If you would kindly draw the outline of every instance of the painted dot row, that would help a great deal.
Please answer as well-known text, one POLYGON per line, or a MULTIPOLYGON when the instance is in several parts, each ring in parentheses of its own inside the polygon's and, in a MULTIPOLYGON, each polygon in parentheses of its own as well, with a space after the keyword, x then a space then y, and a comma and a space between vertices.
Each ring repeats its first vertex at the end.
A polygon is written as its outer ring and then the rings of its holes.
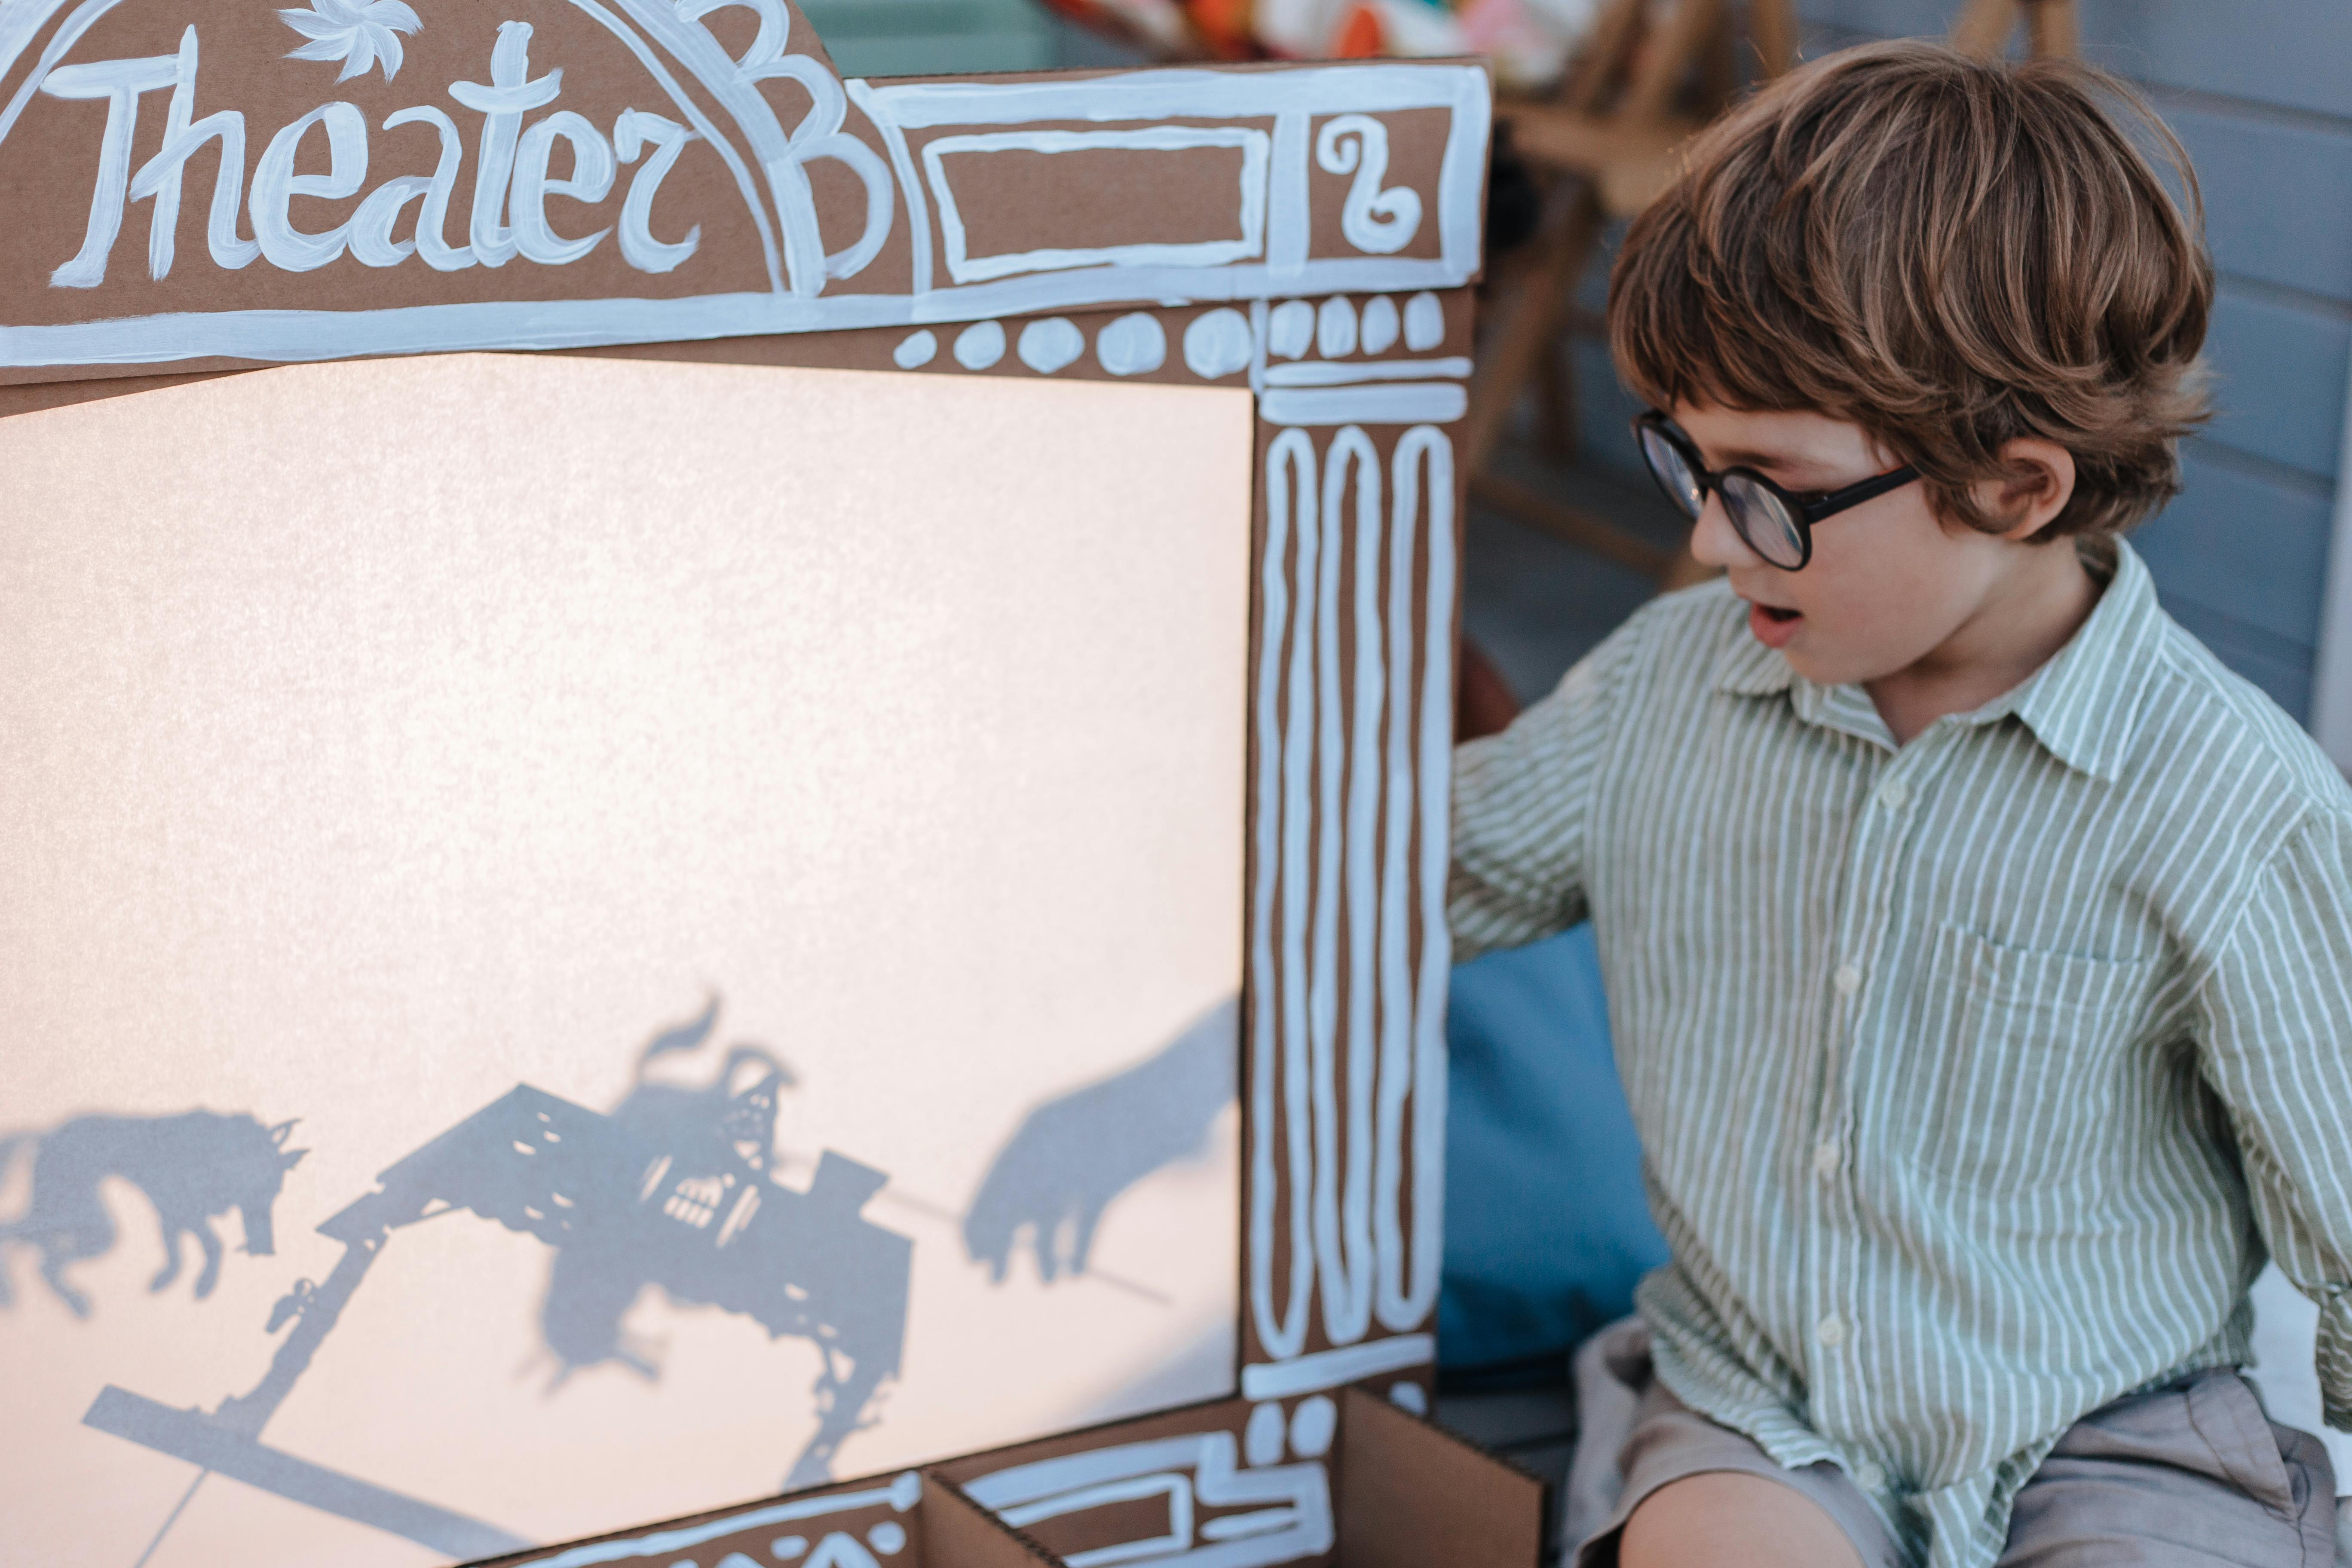
MULTIPOLYGON (((1297 361, 1312 347, 1327 359, 1387 353, 1402 338, 1408 350, 1418 353, 1438 347, 1445 335, 1443 310, 1434 293, 1412 295, 1401 309, 1391 296, 1372 296, 1360 312, 1349 298, 1337 295, 1318 306, 1300 299, 1276 306, 1267 319, 1267 350, 1276 356, 1297 361)), ((1238 310, 1222 307, 1193 319, 1182 335, 1185 367, 1201 379, 1220 380, 1249 366, 1253 346, 1249 321, 1238 310)), ((1104 371, 1119 377, 1160 370, 1168 356, 1167 334, 1156 316, 1135 311, 1111 321, 1096 335, 1095 353, 1104 371)), ((1023 327, 1013 351, 1021 363, 1041 374, 1052 374, 1072 364, 1087 351, 1084 332, 1066 317, 1033 321, 1023 327)), ((1003 323, 985 320, 965 328, 954 339, 951 356, 968 371, 985 371, 1002 361, 1009 343, 1003 323)), ((922 328, 898 343, 892 356, 899 369, 912 370, 931 363, 940 351, 937 333, 922 328)))

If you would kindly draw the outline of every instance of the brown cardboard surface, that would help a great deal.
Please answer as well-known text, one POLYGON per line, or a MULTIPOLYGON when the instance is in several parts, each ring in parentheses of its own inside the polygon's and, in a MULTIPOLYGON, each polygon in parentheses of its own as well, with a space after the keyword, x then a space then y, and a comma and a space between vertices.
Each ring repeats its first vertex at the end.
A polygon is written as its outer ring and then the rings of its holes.
POLYGON ((924 1557, 913 1568, 1032 1568, 1058 1562, 1033 1540, 1002 1523, 935 1470, 926 1473, 926 1488, 921 1510, 924 1557))
POLYGON ((1547 1514, 1546 1485, 1464 1439, 1360 1389, 1349 1388, 1341 1398, 1341 1440, 1345 1455, 1339 1476, 1339 1568, 1422 1568, 1439 1563, 1453 1568, 1534 1568, 1540 1561, 1547 1514))

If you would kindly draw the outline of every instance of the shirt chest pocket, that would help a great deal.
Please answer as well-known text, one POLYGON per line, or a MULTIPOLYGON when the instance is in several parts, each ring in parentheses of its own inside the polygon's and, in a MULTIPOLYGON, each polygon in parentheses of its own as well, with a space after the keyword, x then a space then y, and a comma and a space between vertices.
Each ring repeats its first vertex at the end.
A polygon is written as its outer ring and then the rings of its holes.
POLYGON ((1938 931, 1909 1078, 1916 1091, 1907 1107, 1923 1172, 1937 1184, 1999 1197, 2092 1177, 2095 1150, 2121 1112, 2131 1049, 2146 1016, 2158 967, 2155 960, 2112 960, 2007 946, 1958 927, 1938 931))

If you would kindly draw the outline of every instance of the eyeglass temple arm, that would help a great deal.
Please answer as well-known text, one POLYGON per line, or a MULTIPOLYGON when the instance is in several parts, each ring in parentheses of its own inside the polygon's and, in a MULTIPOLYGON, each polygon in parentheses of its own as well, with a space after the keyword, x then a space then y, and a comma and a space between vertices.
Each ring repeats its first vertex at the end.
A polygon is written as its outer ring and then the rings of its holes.
POLYGON ((1911 483, 1919 477, 1917 470, 1907 465, 1838 490, 1806 498, 1800 502, 1806 522, 1811 523, 1911 483))

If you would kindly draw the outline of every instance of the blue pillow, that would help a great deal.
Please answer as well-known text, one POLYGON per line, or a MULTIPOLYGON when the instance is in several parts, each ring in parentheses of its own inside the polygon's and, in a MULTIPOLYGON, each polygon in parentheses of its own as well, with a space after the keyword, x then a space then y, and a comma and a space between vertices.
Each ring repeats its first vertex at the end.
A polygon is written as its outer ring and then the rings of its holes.
POLYGON ((1642 1184, 1639 1146, 1615 1067, 1592 932, 1583 925, 1541 943, 1483 957, 1454 970, 1448 1022, 1450 1068, 1444 1276, 1439 1311, 1440 1359, 1444 1366, 1475 1367, 1564 1352, 1591 1332, 1631 1310, 1631 1292, 1642 1274, 1666 1260, 1666 1247, 1650 1218, 1642 1184))

